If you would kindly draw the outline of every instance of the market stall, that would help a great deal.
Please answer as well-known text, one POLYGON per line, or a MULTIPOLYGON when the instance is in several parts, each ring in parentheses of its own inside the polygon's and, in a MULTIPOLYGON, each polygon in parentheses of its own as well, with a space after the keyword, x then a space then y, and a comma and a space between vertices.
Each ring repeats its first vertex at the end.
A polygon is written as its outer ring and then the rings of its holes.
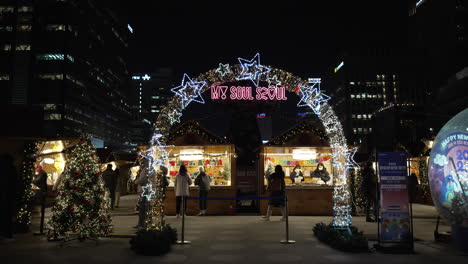
MULTIPOLYGON (((174 145, 168 149, 169 155, 169 159, 166 163, 168 170, 167 177, 169 181, 169 185, 166 192, 165 210, 166 214, 175 214, 176 202, 174 190, 174 181, 181 165, 185 163, 192 181, 190 188, 190 196, 198 197, 198 187, 194 185, 194 181, 200 166, 204 167, 206 172, 211 178, 211 189, 208 195, 210 197, 235 197, 236 193, 236 185, 235 178, 233 174, 235 170, 235 147, 204 128, 194 121, 190 121, 180 125, 172 130, 169 137, 168 145, 174 145)), ((207 214, 226 214, 229 208, 230 201, 208 201, 208 207, 207 214)), ((188 214, 195 214, 199 212, 198 207, 198 201, 191 199, 188 203, 188 214)))
MULTIPOLYGON (((289 202, 289 211, 290 215, 331 215, 333 203, 332 199, 333 185, 333 178, 331 149, 328 145, 324 132, 319 129, 315 124, 307 122, 303 122, 275 138, 261 148, 259 166, 259 193, 265 193, 269 175, 273 172, 276 165, 281 165, 285 174, 286 189, 289 202)), ((260 213, 265 214, 268 201, 260 201, 260 213)))

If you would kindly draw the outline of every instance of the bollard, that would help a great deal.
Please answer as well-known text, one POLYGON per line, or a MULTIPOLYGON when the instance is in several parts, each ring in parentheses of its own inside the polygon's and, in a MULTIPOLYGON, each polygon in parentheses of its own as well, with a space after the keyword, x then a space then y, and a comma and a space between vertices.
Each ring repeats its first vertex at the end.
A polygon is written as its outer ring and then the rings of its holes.
POLYGON ((292 244, 297 242, 294 240, 290 240, 289 237, 289 224, 288 217, 289 213, 288 206, 288 202, 287 195, 284 196, 285 204, 285 214, 286 220, 285 218, 286 232, 286 238, 285 240, 281 240, 280 243, 287 244, 292 244))
POLYGON ((182 196, 182 221, 181 240, 175 242, 178 244, 189 244, 192 242, 184 240, 185 223, 185 212, 186 200, 185 196, 182 196))

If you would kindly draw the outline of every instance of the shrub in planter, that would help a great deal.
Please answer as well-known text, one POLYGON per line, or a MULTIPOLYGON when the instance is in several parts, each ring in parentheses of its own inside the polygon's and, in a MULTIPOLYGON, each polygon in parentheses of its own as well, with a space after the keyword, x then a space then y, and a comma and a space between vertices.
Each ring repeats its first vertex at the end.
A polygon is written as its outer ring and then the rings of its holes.
POLYGON ((363 234, 363 232, 359 231, 356 227, 352 226, 348 229, 337 229, 330 224, 326 225, 323 223, 319 223, 314 226, 313 231, 315 236, 321 241, 328 244, 332 247, 343 251, 352 252, 370 252, 368 246, 368 242, 367 238, 363 234))
POLYGON ((159 256, 168 253, 171 249, 172 244, 177 240, 177 234, 176 230, 168 225, 165 225, 162 230, 142 230, 137 232, 137 236, 130 240, 131 248, 135 253, 143 255, 152 256, 159 256))

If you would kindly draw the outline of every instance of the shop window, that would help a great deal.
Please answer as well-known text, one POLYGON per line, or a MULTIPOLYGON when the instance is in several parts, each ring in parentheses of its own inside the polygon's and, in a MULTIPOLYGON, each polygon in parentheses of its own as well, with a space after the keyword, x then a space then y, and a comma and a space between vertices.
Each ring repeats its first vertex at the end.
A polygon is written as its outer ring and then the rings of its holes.
POLYGON ((19 45, 17 46, 16 47, 16 51, 29 51, 31 50, 31 46, 29 45, 19 45))
POLYGON ((0 74, 0 81, 3 80, 9 80, 10 78, 8 74, 0 74))

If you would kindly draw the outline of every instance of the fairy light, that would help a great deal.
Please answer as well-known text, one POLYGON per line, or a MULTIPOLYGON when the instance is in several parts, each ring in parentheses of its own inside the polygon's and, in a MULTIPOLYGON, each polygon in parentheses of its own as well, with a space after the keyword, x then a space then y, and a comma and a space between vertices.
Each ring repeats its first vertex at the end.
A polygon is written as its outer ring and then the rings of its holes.
MULTIPOLYGON (((260 81, 265 81, 270 85, 283 85, 289 92, 294 92, 301 98, 299 106, 309 106, 322 122, 332 151, 333 181, 334 185, 333 196, 333 214, 332 225, 339 228, 345 228, 351 226, 351 199, 347 176, 348 170, 358 166, 353 160, 355 148, 349 150, 340 121, 329 104, 330 97, 320 91, 320 79, 317 78, 310 84, 286 71, 266 66, 260 64, 260 57, 258 53, 250 60, 238 58, 240 65, 221 64, 217 69, 213 69, 200 75, 192 80, 185 75, 181 85, 171 90, 177 94, 168 102, 168 106, 163 109, 154 125, 156 135, 151 140, 148 156, 153 158, 156 164, 164 166, 168 161, 168 156, 166 144, 169 138, 169 132, 172 125, 179 122, 181 113, 193 99, 194 89, 201 99, 201 94, 215 85, 238 80, 250 80, 258 87, 260 81), (191 86, 192 91, 187 93, 186 88, 191 86), (173 112, 177 113, 176 117, 169 115, 173 112)), ((151 208, 147 229, 160 229, 164 226, 163 202, 164 192, 161 184, 163 175, 160 173, 156 173, 155 181, 156 193, 151 200, 151 208)))

